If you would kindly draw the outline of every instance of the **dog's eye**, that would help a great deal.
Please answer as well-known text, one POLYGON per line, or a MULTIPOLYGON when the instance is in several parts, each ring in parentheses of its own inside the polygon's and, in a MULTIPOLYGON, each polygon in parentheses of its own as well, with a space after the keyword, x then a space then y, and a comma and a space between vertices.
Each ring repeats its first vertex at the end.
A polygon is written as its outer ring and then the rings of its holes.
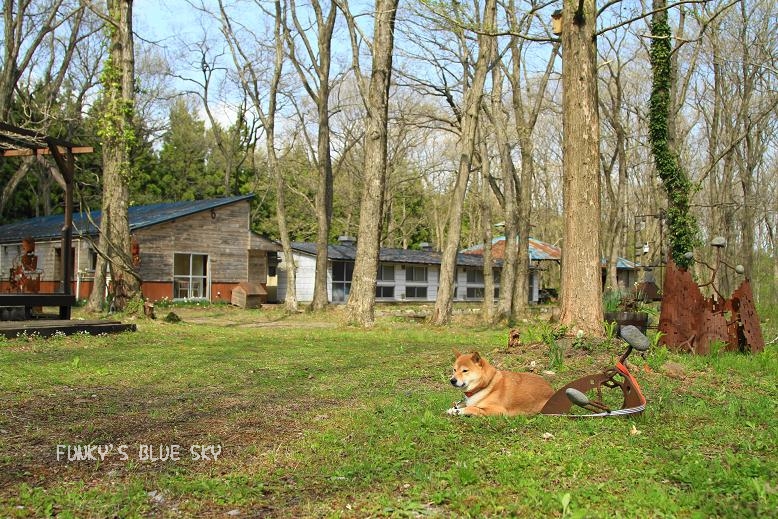
POLYGON ((462 371, 463 373, 467 373, 469 370, 467 369, 463 369, 462 371))

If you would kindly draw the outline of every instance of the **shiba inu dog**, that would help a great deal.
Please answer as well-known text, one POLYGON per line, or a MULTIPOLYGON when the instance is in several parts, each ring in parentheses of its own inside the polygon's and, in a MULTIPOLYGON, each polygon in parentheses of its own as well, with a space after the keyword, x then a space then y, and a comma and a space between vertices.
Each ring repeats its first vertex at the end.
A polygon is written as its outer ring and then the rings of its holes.
POLYGON ((464 403, 455 405, 446 412, 451 415, 505 415, 509 416, 537 414, 555 392, 549 383, 540 376, 529 373, 518 373, 498 370, 477 352, 462 354, 455 351, 456 359, 450 381, 452 385, 465 391, 464 403))

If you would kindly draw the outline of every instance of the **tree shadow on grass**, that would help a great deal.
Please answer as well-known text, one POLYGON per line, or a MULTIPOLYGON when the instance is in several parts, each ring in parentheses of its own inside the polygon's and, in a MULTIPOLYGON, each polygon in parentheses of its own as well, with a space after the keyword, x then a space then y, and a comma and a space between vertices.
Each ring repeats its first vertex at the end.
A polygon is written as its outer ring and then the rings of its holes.
POLYGON ((218 387, 175 389, 82 386, 78 388, 61 387, 45 396, 34 396, 17 402, 0 404, 0 427, 4 454, 0 459, 0 488, 9 489, 23 483, 33 487, 45 487, 76 481, 85 482, 159 475, 180 470, 193 471, 233 470, 243 464, 256 462, 256 457, 298 439, 323 408, 336 407, 337 401, 297 395, 292 399, 287 391, 237 392, 218 387), (98 451, 93 453, 97 460, 68 461, 68 455, 74 456, 76 447, 90 445, 111 448, 101 461, 98 451), (156 459, 169 453, 173 445, 179 446, 180 461, 149 461, 147 454, 152 453, 156 459), (204 453, 211 459, 193 459, 193 453, 203 455, 202 449, 191 446, 212 446, 220 449, 214 461, 214 451, 204 453))

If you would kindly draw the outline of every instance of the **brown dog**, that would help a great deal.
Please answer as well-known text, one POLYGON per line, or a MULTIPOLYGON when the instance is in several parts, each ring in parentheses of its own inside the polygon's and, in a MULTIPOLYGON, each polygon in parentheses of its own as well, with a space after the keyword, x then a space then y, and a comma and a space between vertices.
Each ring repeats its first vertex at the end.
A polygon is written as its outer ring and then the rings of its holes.
POLYGON ((476 352, 464 354, 455 351, 456 357, 450 384, 465 391, 464 406, 456 405, 446 412, 451 415, 504 415, 511 416, 536 414, 541 410, 554 391, 548 382, 540 376, 529 373, 517 373, 498 370, 476 352))

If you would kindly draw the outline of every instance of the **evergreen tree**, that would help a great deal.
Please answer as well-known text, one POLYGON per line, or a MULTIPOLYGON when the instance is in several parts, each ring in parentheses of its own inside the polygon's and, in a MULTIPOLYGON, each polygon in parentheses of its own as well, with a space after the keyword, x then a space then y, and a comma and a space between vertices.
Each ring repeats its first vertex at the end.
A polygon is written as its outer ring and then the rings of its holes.
POLYGON ((215 194, 214 186, 209 184, 206 174, 206 159, 208 152, 204 121, 198 119, 184 98, 179 98, 171 107, 169 119, 169 128, 163 137, 163 143, 159 158, 159 170, 156 184, 162 199, 174 201, 181 200, 191 200, 208 198, 215 194))

